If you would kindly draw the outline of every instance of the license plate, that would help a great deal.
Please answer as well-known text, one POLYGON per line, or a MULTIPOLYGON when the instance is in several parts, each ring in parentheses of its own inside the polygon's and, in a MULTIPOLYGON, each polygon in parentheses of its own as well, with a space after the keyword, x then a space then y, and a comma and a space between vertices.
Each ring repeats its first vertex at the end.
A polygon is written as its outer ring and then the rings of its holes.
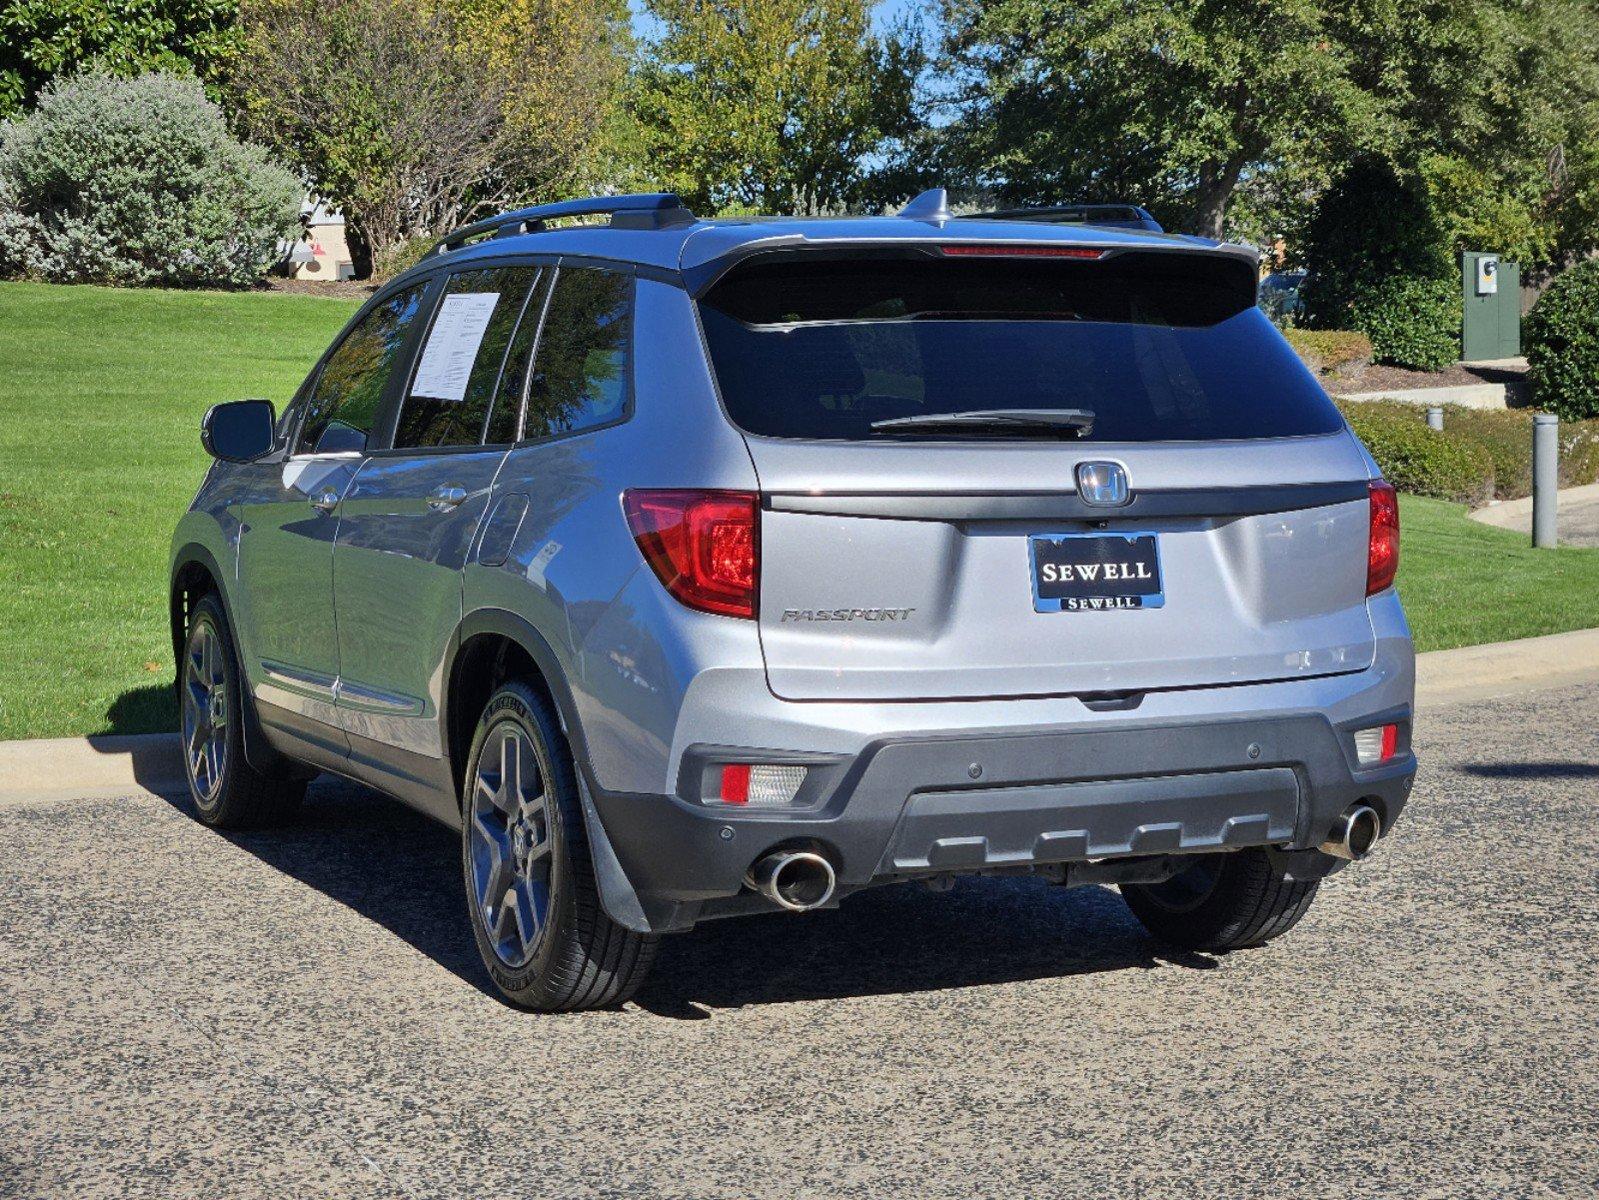
POLYGON ((1164 606, 1157 537, 1155 533, 1069 534, 1038 534, 1030 536, 1034 607, 1037 612, 1069 612, 1156 608, 1164 606))

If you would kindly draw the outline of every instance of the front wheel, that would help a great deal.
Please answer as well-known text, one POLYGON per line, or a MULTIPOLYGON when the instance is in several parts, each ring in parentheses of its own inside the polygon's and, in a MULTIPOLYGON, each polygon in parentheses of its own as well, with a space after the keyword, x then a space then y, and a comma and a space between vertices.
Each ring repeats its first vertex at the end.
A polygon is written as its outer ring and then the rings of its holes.
POLYGON ((1287 880, 1263 848, 1253 848, 1234 852, 1199 855, 1188 869, 1160 884, 1122 884, 1121 892, 1131 910, 1154 937, 1183 949, 1222 952, 1261 945, 1287 932, 1304 916, 1317 892, 1320 882, 1287 880))
POLYGON ((244 749, 242 682, 225 614, 216 595, 206 595, 197 602, 191 615, 179 672, 181 735, 189 791, 199 819, 209 826, 228 829, 276 824, 290 817, 299 807, 306 789, 305 781, 259 772, 247 761, 244 749))
POLYGON ((599 899, 571 755, 549 704, 523 683, 510 681, 494 692, 479 722, 464 777, 462 855, 470 920, 480 953, 494 984, 512 1003, 542 1012, 608 1007, 629 998, 643 981, 653 961, 658 939, 617 925, 605 914, 599 899))

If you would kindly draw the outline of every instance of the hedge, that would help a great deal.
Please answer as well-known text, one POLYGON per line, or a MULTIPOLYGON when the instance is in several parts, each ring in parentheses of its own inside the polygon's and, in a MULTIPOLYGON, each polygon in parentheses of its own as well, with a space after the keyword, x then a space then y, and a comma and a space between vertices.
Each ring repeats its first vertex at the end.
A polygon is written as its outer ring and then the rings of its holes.
MULTIPOLYGON (((1385 473, 1397 483, 1398 472, 1415 469, 1398 460, 1391 468, 1385 457, 1393 437, 1388 432, 1395 425, 1407 427, 1398 436, 1408 448, 1415 440, 1416 429, 1433 438, 1469 442, 1483 452, 1488 468, 1475 489, 1483 498, 1514 499, 1531 495, 1531 410, 1484 410, 1445 405, 1445 433, 1441 435, 1426 429, 1423 407, 1400 401, 1340 402, 1340 407, 1355 430, 1369 446, 1385 473), (1367 438, 1367 430, 1377 429, 1373 438, 1367 438)), ((1599 419, 1580 422, 1561 422, 1559 480, 1562 488, 1599 482, 1599 419)), ((1443 495, 1441 490, 1425 490, 1418 494, 1443 495)))
POLYGON ((1349 425, 1373 455, 1386 479, 1402 492, 1477 505, 1487 502, 1494 494, 1493 459, 1480 443, 1459 433, 1431 431, 1417 413, 1401 415, 1367 403, 1357 402, 1341 406, 1349 425))
POLYGON ((1442 369, 1459 359, 1463 303, 1457 282, 1429 277, 1395 274, 1381 280, 1360 285, 1351 292, 1347 322, 1368 335, 1376 360, 1400 366, 1430 371, 1442 369))
POLYGON ((1565 271, 1544 291, 1526 319, 1524 333, 1533 397, 1539 407, 1569 420, 1599 417, 1599 259, 1586 259, 1565 271))
POLYGON ((1283 330, 1286 340, 1311 369, 1324 374, 1334 374, 1349 370, 1358 370, 1372 361, 1373 350, 1371 342, 1365 334, 1356 331, 1303 329, 1295 327, 1283 330))

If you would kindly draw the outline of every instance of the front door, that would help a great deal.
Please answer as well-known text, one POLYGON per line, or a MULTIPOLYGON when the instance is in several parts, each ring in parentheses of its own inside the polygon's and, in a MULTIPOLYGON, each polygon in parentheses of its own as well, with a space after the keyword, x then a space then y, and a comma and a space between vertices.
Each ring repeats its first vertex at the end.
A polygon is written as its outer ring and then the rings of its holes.
MULTIPOLYGON (((405 387, 389 447, 372 453, 344 498, 333 556, 333 583, 338 623, 340 721, 350 741, 352 762, 422 785, 444 778, 445 738, 439 719, 445 661, 461 618, 462 574, 501 462, 518 435, 523 360, 542 305, 536 266, 506 266, 457 272, 449 276, 405 387)), ((407 798, 418 793, 385 779, 385 785, 407 798)), ((450 808, 436 815, 453 820, 453 797, 436 797, 450 808)))
POLYGON ((353 324, 319 368, 298 422, 288 458, 280 464, 264 466, 260 489, 243 508, 239 552, 239 608, 242 655, 261 719, 268 728, 340 756, 347 748, 336 710, 339 657, 333 588, 332 555, 345 495, 365 460, 366 440, 381 409, 391 373, 422 299, 420 286, 382 299, 353 324))

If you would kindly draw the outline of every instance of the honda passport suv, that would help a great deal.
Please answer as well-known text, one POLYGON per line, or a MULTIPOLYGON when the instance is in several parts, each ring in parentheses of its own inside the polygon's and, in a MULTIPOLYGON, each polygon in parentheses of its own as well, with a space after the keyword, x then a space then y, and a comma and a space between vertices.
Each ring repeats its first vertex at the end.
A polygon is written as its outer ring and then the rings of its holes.
POLYGON ((959 875, 1032 874, 1065 886, 1114 883, 1154 937, 1214 953, 1265 943, 1300 920, 1326 874, 1368 854, 1398 818, 1412 783, 1413 644, 1393 584, 1399 548, 1396 497, 1331 402, 1257 307, 1254 251, 1147 229, 951 216, 936 190, 890 218, 699 220, 672 195, 620 196, 523 209, 462 229, 370 298, 315 366, 280 417, 261 399, 215 406, 201 428, 213 464, 173 540, 170 608, 189 781, 200 819, 223 828, 283 819, 319 771, 369 784, 459 831, 469 921, 488 973, 511 1002, 545 1011, 616 1004, 639 987, 662 935, 715 917, 831 906, 861 888, 919 880, 938 891, 959 875))

